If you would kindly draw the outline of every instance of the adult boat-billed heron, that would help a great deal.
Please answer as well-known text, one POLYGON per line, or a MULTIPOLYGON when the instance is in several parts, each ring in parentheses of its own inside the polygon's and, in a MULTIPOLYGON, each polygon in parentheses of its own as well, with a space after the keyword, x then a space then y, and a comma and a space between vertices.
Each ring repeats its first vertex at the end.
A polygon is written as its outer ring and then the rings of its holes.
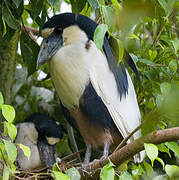
MULTIPOLYGON (((52 17, 45 23, 42 29, 42 35, 45 37, 40 50, 37 61, 37 66, 49 61, 49 70, 51 75, 51 79, 53 83, 61 102, 62 108, 65 116, 72 126, 79 130, 87 146, 87 150, 85 155, 85 159, 83 165, 87 165, 90 161, 91 147, 96 148, 104 148, 103 157, 107 157, 109 152, 109 148, 111 144, 118 144, 133 130, 140 124, 140 118, 141 118, 134 88, 128 72, 123 63, 118 64, 117 60, 109 43, 107 35, 104 38, 104 42, 103 46, 104 54, 98 49, 93 41, 93 37, 97 24, 86 16, 74 14, 75 13, 63 13, 52 17)), ((129 141, 137 138, 140 136, 140 132, 136 132, 129 141)), ((134 156, 139 160, 141 157, 134 156)))

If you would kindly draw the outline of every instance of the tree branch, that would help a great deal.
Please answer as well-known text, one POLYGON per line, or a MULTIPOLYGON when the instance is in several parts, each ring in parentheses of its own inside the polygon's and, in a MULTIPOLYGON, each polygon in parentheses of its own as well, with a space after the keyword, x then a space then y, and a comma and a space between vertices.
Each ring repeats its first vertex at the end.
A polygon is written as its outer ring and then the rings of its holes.
POLYGON ((101 168, 108 163, 109 159, 117 166, 121 164, 127 160, 131 158, 136 154, 143 150, 144 150, 144 143, 147 143, 158 144, 171 141, 175 141, 179 140, 179 127, 174 127, 176 128, 170 128, 168 129, 155 131, 130 143, 126 145, 117 151, 111 154, 109 157, 94 163, 87 167, 88 172, 89 170, 94 171, 100 168, 101 168))
POLYGON ((36 42, 36 36, 40 35, 39 34, 39 30, 35 28, 27 26, 24 25, 23 20, 22 22, 21 29, 29 34, 30 38, 36 42))
POLYGON ((141 124, 136 128, 125 138, 124 138, 114 151, 115 152, 122 148, 126 143, 128 140, 129 139, 131 138, 133 134, 135 134, 138 130, 142 129, 141 128, 144 124, 144 122, 141 124))
POLYGON ((35 36, 39 35, 39 30, 35 28, 23 25, 22 24, 21 29, 29 33, 33 33, 33 35, 37 35, 35 36))

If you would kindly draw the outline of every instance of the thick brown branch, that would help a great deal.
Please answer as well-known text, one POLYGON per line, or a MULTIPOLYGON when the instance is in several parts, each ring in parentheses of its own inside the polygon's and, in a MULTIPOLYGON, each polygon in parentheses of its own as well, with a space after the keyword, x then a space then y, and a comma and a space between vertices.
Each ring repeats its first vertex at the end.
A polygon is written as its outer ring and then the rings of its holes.
POLYGON ((33 33, 33 35, 39 35, 39 30, 35 28, 27 26, 22 25, 22 27, 21 25, 22 30, 27 31, 29 33, 33 33))
POLYGON ((116 165, 120 165, 121 164, 127 160, 131 158, 136 154, 143 150, 144 150, 144 143, 147 143, 158 144, 171 141, 175 141, 179 140, 179 127, 174 127, 176 128, 171 128, 163 130, 159 130, 151 133, 134 141, 129 144, 126 145, 117 151, 111 154, 109 157, 102 160, 94 163, 89 167, 86 169, 94 171, 102 167, 108 163, 109 159, 116 165))

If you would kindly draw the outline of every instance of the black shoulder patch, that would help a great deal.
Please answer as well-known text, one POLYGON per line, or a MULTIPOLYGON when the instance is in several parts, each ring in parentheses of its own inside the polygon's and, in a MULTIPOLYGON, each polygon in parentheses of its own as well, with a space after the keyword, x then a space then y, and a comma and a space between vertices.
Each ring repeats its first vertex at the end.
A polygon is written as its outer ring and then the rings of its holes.
POLYGON ((101 99, 97 94, 91 83, 88 84, 90 85, 87 85, 83 94, 80 99, 80 106, 79 106, 81 111, 90 122, 92 126, 98 126, 104 129, 106 129, 112 131, 118 132, 118 130, 116 126, 113 121, 113 120, 107 109, 105 105, 101 99))
POLYGON ((106 55, 108 62, 110 70, 113 72, 115 77, 119 93, 120 93, 120 97, 121 99, 123 94, 125 97, 128 92, 128 81, 126 72, 125 67, 123 64, 123 63, 118 64, 118 63, 113 54, 107 38, 105 36, 104 41, 104 46, 103 44, 104 51, 106 55))

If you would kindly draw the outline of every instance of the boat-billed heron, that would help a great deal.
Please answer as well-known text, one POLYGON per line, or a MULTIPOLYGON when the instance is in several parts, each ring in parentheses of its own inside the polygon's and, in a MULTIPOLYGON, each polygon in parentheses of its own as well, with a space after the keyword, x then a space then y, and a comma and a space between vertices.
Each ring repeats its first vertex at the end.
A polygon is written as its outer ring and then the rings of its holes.
POLYGON ((15 143, 19 144, 23 144, 29 147, 31 151, 31 155, 29 159, 26 157, 21 149, 18 149, 18 151, 17 162, 21 169, 27 170, 47 166, 45 167, 51 168, 56 161, 55 152, 55 145, 62 137, 63 136, 62 131, 60 127, 56 122, 55 120, 44 114, 36 113, 34 113, 26 118, 24 122, 17 125, 17 129, 18 131, 17 136, 15 140, 15 143))
MULTIPOLYGON (((85 16, 72 13, 63 13, 52 17, 45 23, 42 29, 42 35, 45 37, 40 50, 37 61, 37 66, 49 61, 49 70, 51 75, 51 79, 53 83, 61 102, 63 111, 67 119, 73 127, 79 130, 87 146, 87 148, 83 165, 87 165, 90 161, 91 147, 96 148, 104 148, 103 157, 107 157, 109 152, 109 148, 111 144, 118 144, 133 130, 140 124, 140 118, 141 118, 134 88, 131 79, 127 70, 122 63, 119 64, 108 41, 107 34, 104 38, 103 53, 98 49, 93 41, 94 32, 98 24, 93 21, 89 18, 85 16)), ((128 142, 139 137, 141 132, 136 132, 128 142)))

